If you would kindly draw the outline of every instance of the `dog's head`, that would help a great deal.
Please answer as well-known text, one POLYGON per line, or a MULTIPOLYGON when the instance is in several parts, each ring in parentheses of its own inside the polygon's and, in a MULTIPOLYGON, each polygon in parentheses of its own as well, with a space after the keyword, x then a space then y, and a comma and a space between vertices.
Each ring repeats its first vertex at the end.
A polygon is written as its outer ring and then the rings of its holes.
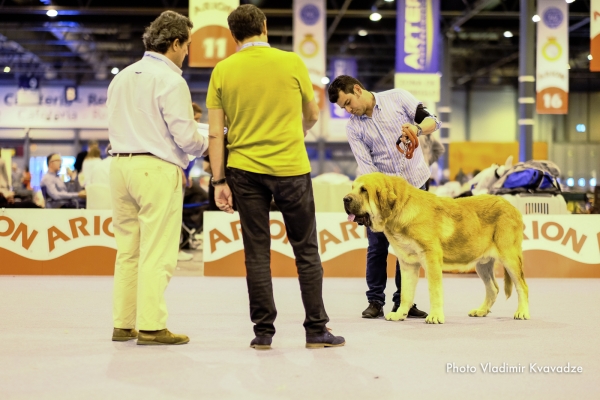
POLYGON ((392 214, 392 210, 395 204, 397 197, 390 182, 390 178, 381 173, 373 173, 360 176, 354 181, 352 191, 343 198, 345 210, 349 216, 349 220, 365 226, 370 227, 373 231, 382 232, 384 227, 385 222, 392 214))

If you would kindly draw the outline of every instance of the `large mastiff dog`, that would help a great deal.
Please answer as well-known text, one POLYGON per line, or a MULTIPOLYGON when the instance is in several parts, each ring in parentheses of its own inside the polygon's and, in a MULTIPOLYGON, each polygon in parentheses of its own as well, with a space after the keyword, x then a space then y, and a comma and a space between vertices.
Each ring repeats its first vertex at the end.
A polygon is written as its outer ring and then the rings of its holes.
POLYGON ((442 272, 459 272, 476 265, 476 271, 485 284, 486 294, 482 305, 468 313, 473 317, 485 317, 489 312, 497 297, 499 290, 493 271, 495 261, 504 267, 504 287, 506 296, 510 298, 513 281, 518 295, 518 306, 514 319, 529 319, 528 288, 523 273, 522 241, 523 237, 523 221, 520 212, 506 200, 498 196, 482 195, 457 199, 445 198, 414 188, 402 178, 387 176, 381 173, 372 173, 361 176, 354 182, 352 191, 344 199, 344 204, 350 220, 363 224, 376 232, 384 232, 399 259, 401 267, 401 304, 397 312, 387 314, 385 319, 396 321, 405 319, 413 303, 420 266, 424 266, 429 288, 431 308, 426 323, 444 324, 442 272))

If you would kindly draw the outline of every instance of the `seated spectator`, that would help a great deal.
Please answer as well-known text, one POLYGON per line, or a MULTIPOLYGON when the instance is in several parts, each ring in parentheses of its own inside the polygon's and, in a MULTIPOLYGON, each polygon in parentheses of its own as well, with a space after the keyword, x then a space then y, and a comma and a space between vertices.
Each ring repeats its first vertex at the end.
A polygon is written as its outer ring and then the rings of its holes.
POLYGON ((69 192, 65 183, 58 175, 62 165, 62 159, 60 154, 54 153, 47 156, 48 171, 41 180, 41 188, 46 191, 46 208, 75 208, 73 201, 79 202, 78 201, 86 198, 86 193, 84 189, 78 192, 69 192))
POLYGON ((31 174, 28 166, 26 166, 23 175, 22 180, 23 188, 27 190, 32 190, 31 183, 31 174))

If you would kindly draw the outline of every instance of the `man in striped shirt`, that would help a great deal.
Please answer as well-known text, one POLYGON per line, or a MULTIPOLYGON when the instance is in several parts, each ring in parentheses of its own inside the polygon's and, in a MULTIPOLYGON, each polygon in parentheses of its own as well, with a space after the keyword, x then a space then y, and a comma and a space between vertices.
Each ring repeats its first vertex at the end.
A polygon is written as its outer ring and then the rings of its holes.
MULTIPOLYGON (((425 185, 430 176, 430 170, 420 147, 416 148, 411 159, 406 159, 396 148, 397 139, 407 137, 403 130, 410 130, 415 136, 428 135, 440 128, 441 124, 437 118, 428 112, 412 94, 402 89, 395 89, 377 93, 367 91, 360 81, 350 76, 340 75, 328 87, 329 100, 352 114, 346 127, 348 140, 357 161, 360 175, 378 171, 393 176, 401 176, 415 187, 425 190, 425 185)), ((367 230, 368 240, 366 279, 369 290, 366 293, 370 306, 362 313, 363 318, 378 318, 383 316, 383 307, 385 303, 385 290, 387 279, 387 259, 389 243, 384 234, 367 230)), ((399 308, 401 280, 398 260, 396 264, 395 280, 397 289, 393 296, 393 313, 399 308)), ((428 314, 419 310, 413 305, 407 317, 425 318, 428 314)))

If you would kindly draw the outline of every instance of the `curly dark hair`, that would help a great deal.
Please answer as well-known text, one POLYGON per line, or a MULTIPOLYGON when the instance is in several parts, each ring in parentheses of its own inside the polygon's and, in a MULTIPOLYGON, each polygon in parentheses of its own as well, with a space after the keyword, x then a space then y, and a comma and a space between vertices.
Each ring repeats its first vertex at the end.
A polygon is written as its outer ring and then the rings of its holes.
POLYGON ((247 38, 259 35, 263 33, 263 25, 266 20, 265 14, 257 7, 251 4, 244 4, 235 9, 228 17, 228 24, 234 38, 239 42, 240 42, 247 38))
POLYGON ((193 25, 189 18, 173 11, 165 11, 158 17, 146 28, 142 38, 147 51, 154 51, 163 54, 165 54, 169 48, 177 38, 182 45, 188 40, 190 31, 193 27, 193 25))
POLYGON ((340 90, 346 94, 354 94, 354 85, 358 85, 363 89, 365 89, 364 85, 356 79, 350 76, 344 75, 340 75, 329 85, 328 90, 329 101, 332 103, 337 103, 339 96, 340 90))

